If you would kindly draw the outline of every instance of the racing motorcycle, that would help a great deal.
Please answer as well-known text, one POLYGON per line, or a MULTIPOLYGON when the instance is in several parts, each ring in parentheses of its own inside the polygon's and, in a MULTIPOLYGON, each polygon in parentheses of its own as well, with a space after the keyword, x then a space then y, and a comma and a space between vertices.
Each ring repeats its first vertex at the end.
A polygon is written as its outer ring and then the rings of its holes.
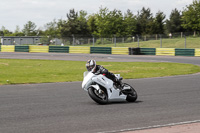
POLYGON ((121 85, 118 85, 111 80, 109 79, 105 76, 101 74, 95 74, 87 71, 83 73, 84 77, 82 84, 82 89, 83 89, 88 92, 88 93, 91 98, 92 99, 99 104, 106 104, 110 102, 125 101, 131 102, 135 102, 137 99, 137 93, 133 87, 126 83, 122 83, 122 77, 120 77, 120 74, 115 74, 116 78, 118 78, 121 83, 121 85))

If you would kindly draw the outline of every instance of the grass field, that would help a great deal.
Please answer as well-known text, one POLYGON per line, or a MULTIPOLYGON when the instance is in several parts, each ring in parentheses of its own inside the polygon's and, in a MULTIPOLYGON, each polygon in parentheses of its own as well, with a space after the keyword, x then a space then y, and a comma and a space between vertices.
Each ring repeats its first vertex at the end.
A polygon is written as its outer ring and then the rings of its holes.
MULTIPOLYGON (((162 39, 162 48, 185 48, 185 38, 174 38, 172 39, 162 39)), ((161 43, 160 39, 156 40, 142 41, 139 42, 139 47, 142 48, 159 48, 161 47, 161 43)), ((197 38, 189 37, 186 40, 186 48, 200 48, 200 38, 196 37, 197 38)), ((117 43, 116 46, 119 47, 138 47, 138 42, 133 42, 129 43, 117 43)), ((113 47, 116 45, 112 44, 95 44, 95 46, 100 47, 113 47)), ((84 46, 93 46, 92 44, 90 45, 87 44, 87 45, 84 46)))
MULTIPOLYGON (((61 82, 82 81, 83 77, 83 72, 86 71, 85 64, 87 62, 75 61, 69 61, 47 60, 32 60, 12 59, 0 59, 0 85, 7 84, 17 84, 38 83, 61 82)), ((102 65, 110 71, 114 73, 118 73, 126 79, 144 78, 155 77, 169 76, 178 75, 190 74, 200 72, 200 67, 193 65, 189 64, 171 63, 161 63, 129 62, 97 62, 102 65)))

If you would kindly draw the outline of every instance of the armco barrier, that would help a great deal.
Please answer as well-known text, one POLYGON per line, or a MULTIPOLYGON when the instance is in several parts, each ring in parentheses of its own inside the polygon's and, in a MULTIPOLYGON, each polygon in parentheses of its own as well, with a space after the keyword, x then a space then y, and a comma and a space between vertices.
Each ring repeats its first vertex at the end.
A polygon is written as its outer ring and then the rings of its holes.
POLYGON ((156 55, 162 55, 175 56, 175 48, 156 48, 156 55))
POLYGON ((200 50, 199 48, 195 49, 190 49, 172 48, 137 48, 119 47, 96 47, 78 46, 38 46, 34 45, 26 46, 5 45, 0 45, 0 52, 31 52, 46 53, 50 52, 61 53, 73 53, 98 54, 112 54, 139 55, 159 55, 178 56, 200 56, 200 50))
POLYGON ((142 55, 155 55, 156 53, 156 49, 154 48, 140 48, 139 50, 139 54, 142 55))
POLYGON ((112 52, 112 48, 110 47, 91 47, 90 49, 90 53, 93 54, 111 54, 112 52))
POLYGON ((15 52, 29 52, 29 46, 15 46, 15 52))
POLYGON ((49 52, 62 53, 69 53, 69 47, 67 46, 49 46, 49 52))
POLYGON ((69 49, 69 53, 82 53, 89 54, 90 52, 90 47, 80 46, 70 46, 69 49))
POLYGON ((195 54, 195 50, 193 49, 177 49, 176 47, 175 52, 175 56, 194 56, 195 54))
POLYGON ((129 50, 128 47, 112 47, 112 54, 119 54, 128 55, 129 54, 129 50))
POLYGON ((15 46, 13 45, 2 45, 1 48, 1 52, 15 52, 15 46))
POLYGON ((49 51, 49 46, 29 46, 29 52, 35 52, 44 53, 48 53, 49 51))
POLYGON ((200 56, 200 49, 195 49, 195 56, 200 56))

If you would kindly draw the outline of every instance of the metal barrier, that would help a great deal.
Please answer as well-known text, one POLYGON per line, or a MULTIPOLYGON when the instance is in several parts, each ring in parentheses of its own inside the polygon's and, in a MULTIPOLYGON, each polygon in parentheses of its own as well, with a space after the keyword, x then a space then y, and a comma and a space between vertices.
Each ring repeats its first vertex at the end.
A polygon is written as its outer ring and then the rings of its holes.
POLYGON ((200 56, 200 49, 195 49, 195 56, 200 56))
POLYGON ((1 48, 1 52, 15 52, 15 46, 13 45, 2 45, 1 48))
POLYGON ((129 50, 128 47, 112 47, 112 54, 119 54, 128 55, 129 54, 129 50))
POLYGON ((49 52, 60 53, 69 53, 69 46, 49 46, 49 52))
POLYGON ((156 48, 156 55, 162 55, 175 56, 175 48, 156 48))
POLYGON ((29 52, 29 46, 15 46, 15 52, 29 52))
POLYGON ((154 48, 140 48, 140 53, 138 54, 143 55, 156 55, 156 49, 154 48))
POLYGON ((69 49, 69 53, 82 53, 89 54, 90 52, 90 47, 78 46, 70 46, 69 49))
POLYGON ((93 54, 111 54, 112 52, 112 48, 110 47, 90 47, 90 53, 93 54))
POLYGON ((169 48, 137 48, 119 47, 95 47, 77 46, 32 46, 34 45, 27 46, 23 46, 5 45, 0 45, 0 51, 3 52, 33 52, 46 53, 50 52, 61 53, 75 53, 94 54, 113 54, 132 55, 149 55, 174 56, 200 56, 200 49, 187 49, 169 48))
POLYGON ((176 47, 175 52, 175 56, 194 56, 195 54, 195 49, 177 49, 176 47))
POLYGON ((48 53, 49 51, 49 46, 29 46, 29 52, 35 52, 38 53, 36 52, 43 53, 48 53))

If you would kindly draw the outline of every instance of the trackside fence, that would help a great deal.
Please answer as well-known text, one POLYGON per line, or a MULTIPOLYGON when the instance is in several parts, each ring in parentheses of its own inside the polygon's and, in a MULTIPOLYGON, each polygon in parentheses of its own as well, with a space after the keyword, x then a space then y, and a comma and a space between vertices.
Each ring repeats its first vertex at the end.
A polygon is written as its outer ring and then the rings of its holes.
POLYGON ((0 48, 0 52, 22 52, 41 53, 74 53, 93 54, 110 54, 129 55, 148 55, 167 56, 200 56, 200 49, 190 49, 170 48, 139 48, 119 47, 98 47, 78 46, 37 46, 33 45, 27 46, 23 46, 5 45, 1 45, 0 48))

